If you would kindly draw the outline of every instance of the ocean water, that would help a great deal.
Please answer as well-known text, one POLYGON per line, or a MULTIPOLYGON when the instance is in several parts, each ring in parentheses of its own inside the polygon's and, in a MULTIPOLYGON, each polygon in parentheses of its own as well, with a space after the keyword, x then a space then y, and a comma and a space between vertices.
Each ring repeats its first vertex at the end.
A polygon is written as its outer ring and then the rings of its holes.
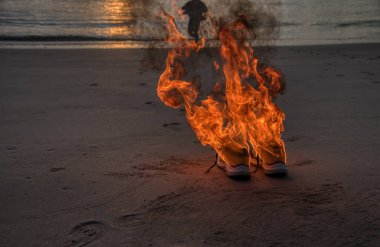
MULTIPOLYGON (((0 0, 0 42, 6 42, 10 44, 20 42, 55 42, 59 41, 72 42, 101 42, 110 44, 115 43, 132 43, 138 40, 145 41, 160 38, 158 34, 153 34, 152 29, 142 30, 136 23, 136 15, 137 11, 132 0, 0 0)), ((380 0, 274 0, 265 2, 269 9, 273 9, 277 16, 280 32, 276 43, 280 45, 297 45, 343 43, 380 42, 380 0)), ((203 0, 209 5, 211 10, 215 10, 218 0, 203 0)), ((162 1, 165 7, 170 8, 169 1, 162 1)), ((186 2, 179 0, 180 6, 186 2)))

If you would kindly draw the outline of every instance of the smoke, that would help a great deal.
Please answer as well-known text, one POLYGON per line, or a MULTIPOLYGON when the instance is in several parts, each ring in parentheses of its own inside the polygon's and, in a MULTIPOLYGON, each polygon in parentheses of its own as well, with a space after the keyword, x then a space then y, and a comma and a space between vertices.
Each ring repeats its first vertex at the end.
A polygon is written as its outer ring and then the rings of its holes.
MULTIPOLYGON (((281 5, 279 0, 268 0, 264 2, 260 0, 203 0, 209 10, 209 19, 201 23, 201 34, 208 39, 217 39, 217 29, 215 25, 219 25, 230 22, 242 16, 246 18, 249 28, 253 35, 252 38, 256 45, 269 45, 279 37, 279 10, 281 5)), ((131 14, 131 22, 135 27, 135 35, 136 39, 164 39, 166 34, 163 21, 160 17, 160 12, 162 8, 177 19, 177 25, 182 32, 186 34, 187 24, 187 16, 182 21, 177 12, 188 0, 174 0, 170 1, 160 0, 126 0, 133 10, 131 14)))
MULTIPOLYGON (((214 61, 221 63, 218 50, 214 48, 218 46, 218 32, 226 26, 238 20, 243 21, 250 35, 244 40, 250 42, 252 46, 261 48, 255 50, 257 56, 259 56, 262 64, 268 63, 275 50, 273 48, 273 44, 279 36, 279 9, 281 5, 278 0, 268 0, 264 2, 257 0, 203 0, 209 9, 208 18, 201 23, 200 35, 207 39, 213 48, 206 48, 202 49, 200 53, 194 55, 185 61, 181 61, 185 68, 187 80, 196 81, 201 86, 200 80, 209 82, 207 83, 202 83, 202 94, 209 94, 213 89, 213 82, 223 80, 223 76, 216 72, 213 66, 214 61), (205 66, 211 67, 205 71, 197 68, 205 68, 205 66)), ((168 13, 176 18, 177 25, 179 29, 183 34, 187 34, 187 25, 188 21, 187 17, 181 19, 177 12, 187 1, 183 0, 175 1, 145 0, 129 0, 134 4, 136 24, 139 30, 149 34, 150 38, 161 40, 166 37, 166 23, 160 16, 161 8, 165 9, 168 13)), ((141 61, 141 71, 150 70, 160 70, 164 69, 167 50, 162 48, 165 46, 165 42, 154 42, 146 51, 141 61)))
POLYGON ((138 40, 159 39, 165 31, 160 24, 160 20, 158 17, 158 12, 161 7, 161 3, 156 0, 125 0, 130 7, 131 5, 131 11, 130 15, 131 21, 131 27, 132 25, 130 36, 138 40))
POLYGON ((252 36, 251 39, 257 43, 254 45, 268 45, 279 37, 279 23, 278 19, 279 15, 278 10, 281 3, 274 1, 264 1, 266 2, 247 0, 210 0, 210 2, 215 2, 215 5, 211 3, 210 7, 211 19, 218 21, 219 26, 225 23, 230 23, 240 18, 244 18, 247 29, 251 32, 252 36))

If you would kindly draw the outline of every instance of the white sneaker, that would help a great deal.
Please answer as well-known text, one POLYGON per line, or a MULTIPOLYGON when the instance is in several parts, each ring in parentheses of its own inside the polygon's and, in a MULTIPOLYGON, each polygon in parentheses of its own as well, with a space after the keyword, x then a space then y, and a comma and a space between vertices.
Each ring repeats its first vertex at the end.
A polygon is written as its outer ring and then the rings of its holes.
POLYGON ((250 170, 248 165, 244 164, 239 164, 235 166, 228 165, 228 164, 218 157, 217 159, 217 163, 218 167, 224 170, 228 177, 246 177, 250 176, 250 170))
POLYGON ((286 164, 280 162, 269 165, 270 164, 265 164, 261 159, 258 165, 257 159, 251 159, 251 164, 261 167, 265 175, 279 175, 283 174, 284 175, 288 173, 288 168, 286 164))

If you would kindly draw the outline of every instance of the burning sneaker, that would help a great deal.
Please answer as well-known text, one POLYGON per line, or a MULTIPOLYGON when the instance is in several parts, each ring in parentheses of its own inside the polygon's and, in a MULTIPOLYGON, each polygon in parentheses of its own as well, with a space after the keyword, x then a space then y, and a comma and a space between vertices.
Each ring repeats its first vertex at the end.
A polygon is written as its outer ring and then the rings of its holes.
POLYGON ((252 165, 255 166, 262 168, 264 174, 269 175, 285 175, 288 173, 288 169, 287 165, 281 162, 279 162, 272 164, 267 164, 265 163, 261 160, 256 159, 252 159, 251 162, 252 165))
POLYGON ((216 164, 217 162, 218 167, 225 171, 226 175, 230 177, 249 177, 250 175, 250 170, 248 165, 243 163, 235 165, 230 165, 225 162, 218 156, 217 160, 216 164))

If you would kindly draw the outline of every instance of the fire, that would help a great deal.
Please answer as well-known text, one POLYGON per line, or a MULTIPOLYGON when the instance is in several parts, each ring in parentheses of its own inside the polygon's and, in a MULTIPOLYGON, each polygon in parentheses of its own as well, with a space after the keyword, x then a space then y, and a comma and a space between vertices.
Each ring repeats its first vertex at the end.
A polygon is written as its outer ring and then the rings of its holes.
POLYGON ((203 145, 210 145, 226 163, 233 164, 231 153, 245 153, 250 159, 258 157, 266 163, 277 161, 286 162, 285 145, 280 136, 284 129, 283 124, 286 115, 273 101, 283 88, 281 73, 271 66, 263 66, 254 55, 254 50, 248 41, 249 33, 243 18, 237 20, 220 28, 218 32, 218 38, 220 42, 220 53, 223 63, 214 62, 215 69, 221 69, 225 78, 224 86, 220 83, 214 84, 214 93, 210 95, 199 104, 195 103, 199 95, 197 87, 190 81, 184 81, 185 70, 180 60, 187 57, 203 48, 205 44, 205 38, 198 44, 180 33, 173 17, 164 12, 163 16, 167 19, 167 27, 168 33, 167 42, 175 47, 168 52, 166 60, 166 68, 159 79, 157 93, 160 98, 167 106, 175 108, 185 107, 186 115, 189 124, 203 145))

